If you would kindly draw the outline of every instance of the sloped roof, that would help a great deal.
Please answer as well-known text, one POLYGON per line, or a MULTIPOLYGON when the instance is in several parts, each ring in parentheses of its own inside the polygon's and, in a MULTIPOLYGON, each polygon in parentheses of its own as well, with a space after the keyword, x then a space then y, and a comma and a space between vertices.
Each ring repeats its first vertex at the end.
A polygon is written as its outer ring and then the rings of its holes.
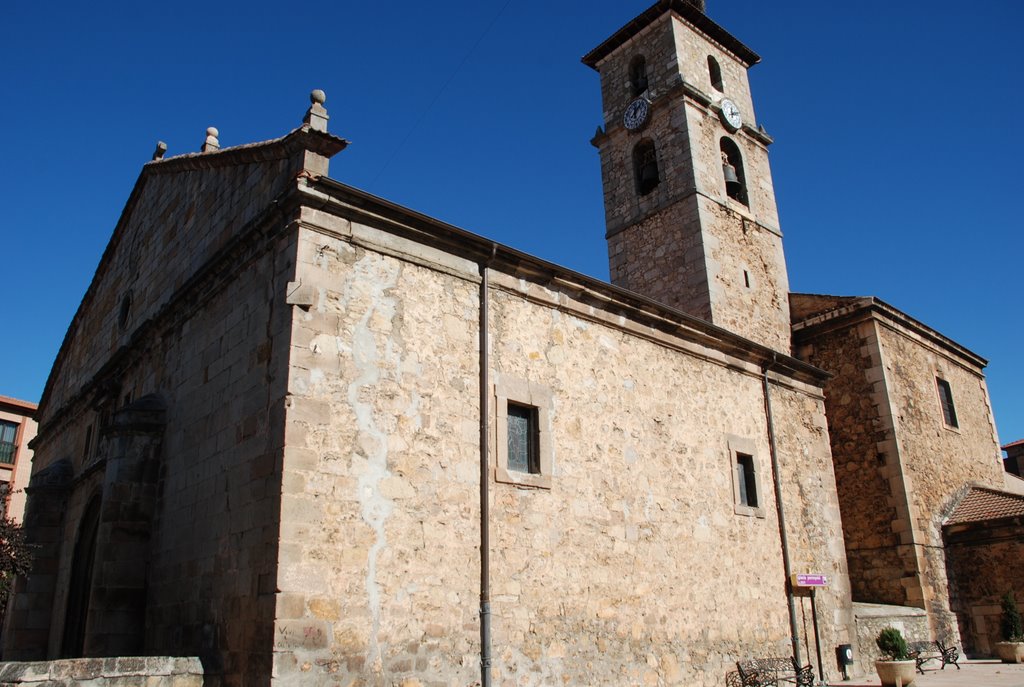
POLYGON ((1019 446, 1024 445, 1024 438, 1004 445, 1000 449, 1005 450, 1015 447, 1019 446))
POLYGON ((870 296, 839 296, 823 294, 806 294, 793 292, 789 297, 794 338, 805 337, 841 327, 868 317, 877 317, 902 326, 980 368, 986 367, 989 361, 913 317, 876 297, 870 296))
POLYGON ((972 487, 956 507, 943 526, 1005 519, 1016 517, 1024 517, 1024 496, 982 487, 972 487))

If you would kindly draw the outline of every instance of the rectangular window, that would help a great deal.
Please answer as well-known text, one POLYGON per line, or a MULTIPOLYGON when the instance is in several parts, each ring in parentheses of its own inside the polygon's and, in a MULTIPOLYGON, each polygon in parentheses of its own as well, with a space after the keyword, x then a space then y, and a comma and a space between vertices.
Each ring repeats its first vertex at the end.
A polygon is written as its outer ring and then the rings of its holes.
POLYGON ((496 482, 531 488, 550 489, 552 485, 553 467, 553 456, 551 424, 553 405, 553 397, 550 388, 535 382, 502 374, 497 379, 494 387, 495 413, 495 429, 493 449, 496 482))
POLYGON ((82 458, 83 465, 87 462, 91 454, 92 438, 93 428, 92 424, 87 425, 83 449, 82 458))
POLYGON ((17 434, 19 425, 8 421, 0 421, 0 464, 14 464, 16 456, 16 448, 17 434))
POLYGON ((739 515, 765 518, 763 503, 759 461, 757 457, 757 448, 755 442, 748 438, 731 435, 727 435, 729 465, 732 475, 732 491, 734 512, 739 515))
POLYGON ((736 456, 737 484, 739 488, 739 501, 740 505, 752 508, 757 508, 758 504, 757 487, 755 479, 753 456, 737 452, 736 456))
POLYGON ((507 415, 508 469, 531 474, 540 474, 539 447, 539 432, 537 408, 508 402, 507 415))
POLYGON ((946 380, 940 378, 936 378, 940 404, 945 425, 952 428, 958 428, 958 423, 950 385, 946 380))

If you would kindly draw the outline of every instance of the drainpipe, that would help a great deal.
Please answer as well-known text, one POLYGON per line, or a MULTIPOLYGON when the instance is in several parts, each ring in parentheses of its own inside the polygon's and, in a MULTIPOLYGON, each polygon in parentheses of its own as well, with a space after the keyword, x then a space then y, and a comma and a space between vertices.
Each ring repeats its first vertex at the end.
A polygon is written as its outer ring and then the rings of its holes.
POLYGON ((799 642, 799 633, 795 602, 791 584, 792 572, 787 532, 784 511, 781 479, 777 451, 770 393, 768 371, 777 364, 777 354, 773 353, 771 362, 764 365, 762 379, 771 460, 773 473, 775 496, 782 549, 785 579, 790 625, 791 640, 793 655, 798 665, 802 665, 799 642))
POLYGON ((479 356, 480 460, 480 564, 480 651, 481 687, 491 687, 491 651, 490 624, 491 618, 490 597, 489 560, 490 537, 489 526, 489 428, 490 407, 489 354, 490 342, 488 322, 489 284, 489 266, 497 251, 497 245, 492 243, 490 259, 479 265, 480 276, 479 311, 479 356))

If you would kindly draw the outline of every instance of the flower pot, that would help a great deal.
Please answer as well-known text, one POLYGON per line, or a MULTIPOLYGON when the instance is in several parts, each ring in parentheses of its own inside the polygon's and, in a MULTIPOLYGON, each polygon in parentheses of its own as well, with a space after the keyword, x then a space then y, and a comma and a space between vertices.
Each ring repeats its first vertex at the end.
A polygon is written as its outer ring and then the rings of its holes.
POLYGON ((1020 663, 1024 662, 1024 642, 997 642, 995 646, 998 657, 1005 663, 1020 663))
POLYGON ((906 687, 913 684, 916 674, 915 675, 916 664, 914 660, 900 661, 895 661, 877 660, 875 663, 876 671, 883 687, 906 687))

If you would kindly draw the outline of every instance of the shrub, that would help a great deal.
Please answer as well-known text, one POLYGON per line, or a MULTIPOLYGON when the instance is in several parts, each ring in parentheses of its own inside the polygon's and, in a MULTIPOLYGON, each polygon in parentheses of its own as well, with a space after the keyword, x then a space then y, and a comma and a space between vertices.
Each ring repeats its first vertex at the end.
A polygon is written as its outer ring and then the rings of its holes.
POLYGON ((886 627, 880 631, 876 639, 876 644, 884 656, 892 660, 909 660, 909 648, 905 639, 900 631, 893 627, 886 627))
POLYGON ((32 556, 30 545, 26 544, 23 530, 17 523, 0 514, 0 619, 2 617, 14 578, 19 575, 27 575, 30 569, 32 556))
POLYGON ((1004 640, 1010 642, 1019 642, 1024 641, 1024 621, 1021 614, 1018 610, 1015 601, 1010 592, 1007 592, 1003 597, 1001 603, 1002 610, 1001 623, 1001 629, 1004 640))

